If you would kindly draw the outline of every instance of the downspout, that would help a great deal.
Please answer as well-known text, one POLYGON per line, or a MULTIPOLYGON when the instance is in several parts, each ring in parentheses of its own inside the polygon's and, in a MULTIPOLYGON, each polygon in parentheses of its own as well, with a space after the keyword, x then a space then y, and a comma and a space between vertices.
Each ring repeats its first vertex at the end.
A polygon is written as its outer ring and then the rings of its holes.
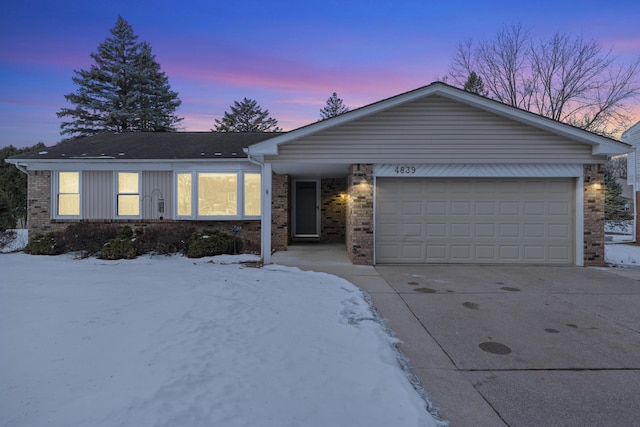
POLYGON ((22 166, 18 163, 14 163, 14 166, 20 171, 27 175, 28 175, 28 171, 22 166))
MULTIPOLYGON (((638 197, 638 175, 637 177, 638 169, 637 165, 638 159, 638 147, 634 143, 633 147, 634 155, 634 160, 633 164, 634 170, 633 195, 633 220, 632 224, 633 232, 633 242, 637 244, 637 232, 638 210, 638 205, 637 201, 638 197)), ((628 170, 627 173, 628 176, 628 170)))
POLYGON ((247 155, 248 160, 252 163, 260 166, 262 179, 261 180, 262 191, 261 200, 262 205, 261 214, 261 251, 264 264, 271 264, 271 201, 267 205, 266 200, 271 200, 270 182, 271 177, 265 177, 265 170, 268 169, 269 176, 271 173, 271 169, 266 167, 265 163, 255 158, 248 152, 248 148, 244 148, 243 150, 247 155), (267 178, 269 182, 267 185, 267 178))

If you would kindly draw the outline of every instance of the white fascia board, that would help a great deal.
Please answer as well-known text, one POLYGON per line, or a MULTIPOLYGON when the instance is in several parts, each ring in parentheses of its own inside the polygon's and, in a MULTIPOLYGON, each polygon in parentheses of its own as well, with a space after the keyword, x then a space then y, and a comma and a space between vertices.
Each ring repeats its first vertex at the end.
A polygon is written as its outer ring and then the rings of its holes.
POLYGON ((145 159, 76 159, 68 158, 66 159, 26 159, 22 160, 18 159, 7 160, 7 162, 24 167, 30 170, 125 170, 168 171, 187 168, 201 167, 214 168, 217 166, 228 168, 248 165, 252 165, 247 158, 233 159, 186 159, 182 160, 172 159, 161 160, 145 159))

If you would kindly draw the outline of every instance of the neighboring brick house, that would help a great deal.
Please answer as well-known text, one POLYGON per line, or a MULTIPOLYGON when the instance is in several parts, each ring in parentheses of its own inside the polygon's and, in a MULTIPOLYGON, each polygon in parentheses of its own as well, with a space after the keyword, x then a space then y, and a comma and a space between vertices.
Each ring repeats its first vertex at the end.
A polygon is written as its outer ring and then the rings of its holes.
POLYGON ((604 206, 603 165, 609 156, 627 153, 629 145, 609 139, 439 83, 435 83, 286 133, 246 134, 223 133, 102 134, 7 159, 29 173, 29 229, 33 233, 56 229, 75 221, 156 222, 196 221, 206 226, 228 228, 233 224, 243 226, 244 239, 259 243, 265 262, 270 262, 271 252, 300 241, 345 243, 351 261, 358 264, 405 263, 524 263, 596 265, 604 264, 604 206))

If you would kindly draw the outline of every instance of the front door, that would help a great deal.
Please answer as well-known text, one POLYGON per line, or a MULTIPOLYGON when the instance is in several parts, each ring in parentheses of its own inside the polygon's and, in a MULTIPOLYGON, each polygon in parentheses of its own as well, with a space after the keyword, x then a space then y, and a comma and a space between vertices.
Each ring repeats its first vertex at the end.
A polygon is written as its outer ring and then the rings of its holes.
POLYGON ((319 238, 319 180, 296 180, 294 183, 294 201, 293 224, 293 237, 304 238, 319 238))

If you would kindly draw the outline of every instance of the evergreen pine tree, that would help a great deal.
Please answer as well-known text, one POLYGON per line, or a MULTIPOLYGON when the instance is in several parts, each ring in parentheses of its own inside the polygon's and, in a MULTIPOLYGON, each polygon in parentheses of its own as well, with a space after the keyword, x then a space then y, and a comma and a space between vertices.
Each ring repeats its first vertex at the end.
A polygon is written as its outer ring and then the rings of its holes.
POLYGON ((632 219, 632 215, 625 208, 625 200, 621 197, 622 191, 622 187, 616 180, 615 174, 613 173, 613 169, 609 163, 605 169, 605 178, 604 182, 605 186, 605 220, 611 220, 615 221, 632 219))
POLYGON ((481 77, 480 77, 472 70, 468 78, 463 87, 464 90, 483 96, 487 96, 488 92, 485 88, 481 77))
POLYGON ((16 219, 13 214, 9 199, 5 192, 0 188, 0 234, 4 233, 8 229, 14 228, 16 224, 16 219))
POLYGON ((338 97, 336 92, 332 92, 334 93, 327 99, 325 107, 320 110, 321 120, 327 119, 333 117, 340 115, 349 111, 349 108, 345 106, 342 99, 338 97))
POLYGON ((43 143, 39 143, 31 147, 21 148, 17 148, 11 145, 4 147, 0 149, 0 189, 6 197, 11 211, 11 215, 15 220, 19 220, 22 224, 26 223, 27 211, 27 175, 20 171, 12 164, 4 162, 6 158, 27 152, 41 149, 46 147, 43 143))
POLYGON ((245 97, 242 102, 234 101, 234 105, 230 106, 231 112, 225 112, 221 120, 215 119, 215 124, 212 131, 221 132, 278 132, 282 130, 277 126, 278 123, 276 119, 269 116, 269 111, 261 108, 256 101, 245 97))
POLYGON ((76 70, 72 80, 78 87, 77 92, 65 95, 66 100, 75 106, 71 108, 63 108, 57 113, 58 117, 70 119, 61 123, 62 135, 85 136, 105 131, 125 132, 132 131, 176 131, 176 126, 182 119, 177 117, 174 113, 181 103, 176 92, 171 91, 167 76, 161 71, 148 43, 138 43, 132 27, 123 17, 118 17, 115 27, 109 31, 112 35, 99 45, 97 51, 89 56, 96 62, 87 70, 76 70))

